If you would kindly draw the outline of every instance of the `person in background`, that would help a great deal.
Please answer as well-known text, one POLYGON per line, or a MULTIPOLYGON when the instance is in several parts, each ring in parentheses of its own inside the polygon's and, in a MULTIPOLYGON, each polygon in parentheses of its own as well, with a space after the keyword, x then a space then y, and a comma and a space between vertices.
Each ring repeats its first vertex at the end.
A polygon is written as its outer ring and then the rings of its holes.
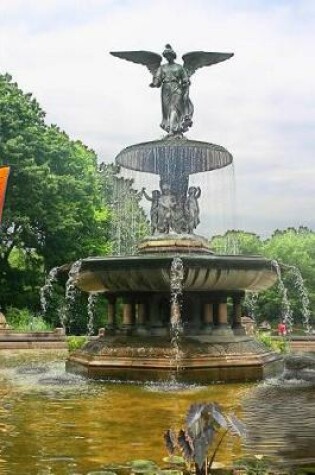
POLYGON ((278 325, 278 335, 281 336, 286 336, 287 332, 287 329, 285 321, 281 321, 278 325))

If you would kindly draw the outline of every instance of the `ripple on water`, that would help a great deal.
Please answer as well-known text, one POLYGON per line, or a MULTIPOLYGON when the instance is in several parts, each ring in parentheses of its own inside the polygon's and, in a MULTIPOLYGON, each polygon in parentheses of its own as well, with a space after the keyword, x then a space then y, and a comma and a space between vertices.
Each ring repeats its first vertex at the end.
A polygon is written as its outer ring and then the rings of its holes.
POLYGON ((162 381, 158 382, 150 381, 144 384, 144 388, 146 391, 155 392, 171 393, 182 392, 188 392, 199 391, 204 388, 202 386, 193 384, 189 384, 176 381, 162 381))
POLYGON ((245 444, 248 451, 252 453, 274 456, 283 460, 288 460, 297 462, 309 459, 315 460, 314 448, 315 444, 315 407, 314 388, 300 381, 281 382, 276 380, 270 380, 255 388, 243 401, 243 419, 248 429, 248 436, 245 444))
POLYGON ((79 385, 81 391, 88 384, 88 380, 79 375, 72 374, 65 372, 65 363, 60 361, 58 362, 53 362, 48 365, 41 366, 32 363, 28 365, 19 366, 19 367, 3 369, 1 372, 12 385, 22 388, 30 392, 42 392, 45 388, 49 389, 52 387, 58 391, 65 391, 77 388, 79 385))

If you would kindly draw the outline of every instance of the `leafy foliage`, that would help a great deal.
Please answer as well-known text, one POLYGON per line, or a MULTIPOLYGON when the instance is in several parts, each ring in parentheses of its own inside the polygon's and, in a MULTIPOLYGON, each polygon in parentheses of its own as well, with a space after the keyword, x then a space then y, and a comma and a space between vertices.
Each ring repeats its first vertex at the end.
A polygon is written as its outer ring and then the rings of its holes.
POLYGON ((8 307, 6 314, 7 323, 13 330, 23 332, 35 332, 48 331, 52 330, 52 326, 45 322, 41 316, 35 315, 25 308, 20 309, 13 307, 8 307))
POLYGON ((108 223, 109 213, 101 198, 101 185, 97 171, 97 159, 95 153, 80 142, 72 140, 56 126, 47 126, 44 121, 45 114, 31 94, 24 94, 9 75, 0 75, 0 165, 9 165, 11 169, 0 237, 0 265, 1 305, 6 307, 13 304, 20 307, 25 306, 38 309, 38 290, 43 281, 43 274, 52 267, 76 260, 81 256, 101 254, 107 253, 109 249, 108 236, 108 223))
POLYGON ((277 339, 273 338, 269 335, 267 335, 263 333, 258 333, 255 337, 273 351, 280 353, 284 353, 282 354, 288 353, 289 349, 289 345, 287 340, 283 338, 281 339, 277 339))
POLYGON ((247 457, 239 460, 236 464, 236 469, 243 471, 248 475, 266 475, 275 473, 275 471, 270 463, 267 458, 260 456, 255 456, 251 458, 247 457))
POLYGON ((76 350, 81 348, 88 340, 86 336, 76 336, 72 335, 67 337, 67 341, 69 352, 72 352, 76 350))
MULTIPOLYGON (((242 231, 228 231, 224 236, 216 236, 212 239, 211 244, 212 248, 217 252, 223 254, 260 255, 280 263, 282 270, 282 276, 284 284, 287 289, 295 322, 301 324, 303 319, 303 308, 301 304, 301 290, 297 284, 297 268, 300 272, 307 290, 311 309, 315 308, 315 232, 305 227, 299 227, 298 229, 290 228, 282 231, 276 230, 270 238, 264 239, 255 234, 242 231)), ((258 322, 265 320, 278 321, 282 316, 282 303, 281 296, 276 285, 263 293, 260 293, 255 304, 255 316, 258 322)), ((251 309, 247 308, 248 313, 251 309)))

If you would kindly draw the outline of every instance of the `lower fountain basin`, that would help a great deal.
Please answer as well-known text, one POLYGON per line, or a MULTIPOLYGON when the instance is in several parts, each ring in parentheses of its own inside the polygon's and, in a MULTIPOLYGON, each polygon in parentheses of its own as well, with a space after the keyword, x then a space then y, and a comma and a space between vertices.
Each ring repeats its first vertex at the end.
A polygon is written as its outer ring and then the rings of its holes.
POLYGON ((171 254, 158 255, 142 255, 118 257, 96 257, 83 259, 80 270, 75 279, 75 284, 79 289, 89 292, 170 292, 170 271, 173 257, 180 257, 183 262, 184 269, 183 290, 191 292, 198 291, 262 291, 273 285, 277 279, 277 273, 271 261, 261 257, 233 256, 207 254, 203 255, 193 254, 171 254))
POLYGON ((269 288, 277 279, 277 274, 272 262, 261 257, 225 256, 203 253, 172 252, 160 254, 156 253, 133 256, 89 258, 82 260, 80 269, 74 277, 74 284, 83 291, 104 293, 108 301, 108 320, 104 336, 86 344, 81 350, 71 354, 67 362, 67 370, 94 378, 138 380, 167 380, 172 376, 181 381, 207 383, 213 381, 250 381, 262 379, 266 376, 278 372, 282 364, 282 358, 243 333, 240 321, 241 310, 240 303, 246 289, 260 291, 269 288), (171 300, 171 290, 173 282, 172 267, 175 258, 180 258, 183 264, 182 301, 179 306, 171 300), (180 311, 183 330, 175 346, 172 331, 172 317, 180 311), (233 300, 233 313, 229 319, 227 303, 227 297, 233 300), (120 304, 123 318, 120 325, 116 317, 120 304), (122 297, 122 305, 117 297, 122 297))
POLYGON ((262 344, 247 336, 240 337, 234 336, 227 337, 203 336, 199 335, 194 337, 181 337, 176 350, 168 337, 142 337, 108 336, 89 342, 81 349, 71 354, 66 365, 67 371, 85 376, 94 379, 114 379, 134 381, 168 381, 173 377, 182 382, 206 384, 213 382, 257 381, 277 374, 283 370, 283 360, 280 355, 270 351, 262 344))

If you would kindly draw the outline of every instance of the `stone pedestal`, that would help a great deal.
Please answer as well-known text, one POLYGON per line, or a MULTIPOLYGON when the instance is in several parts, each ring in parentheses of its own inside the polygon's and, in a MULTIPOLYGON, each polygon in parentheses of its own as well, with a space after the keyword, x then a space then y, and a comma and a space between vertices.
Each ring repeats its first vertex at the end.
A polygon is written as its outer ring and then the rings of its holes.
POLYGON ((148 315, 147 304, 142 302, 137 304, 139 305, 137 306, 138 310, 136 326, 135 333, 138 335, 144 335, 144 336, 149 334, 149 331, 147 327, 148 315))
POLYGON ((106 331, 110 333, 114 333, 116 329, 117 324, 116 321, 116 298, 114 297, 107 297, 108 304, 107 309, 107 318, 106 331))
POLYGON ((234 297, 233 300, 233 320, 232 325, 233 333, 236 335, 245 335, 245 330, 241 322, 242 313, 241 302, 241 298, 240 296, 238 297, 234 297))

